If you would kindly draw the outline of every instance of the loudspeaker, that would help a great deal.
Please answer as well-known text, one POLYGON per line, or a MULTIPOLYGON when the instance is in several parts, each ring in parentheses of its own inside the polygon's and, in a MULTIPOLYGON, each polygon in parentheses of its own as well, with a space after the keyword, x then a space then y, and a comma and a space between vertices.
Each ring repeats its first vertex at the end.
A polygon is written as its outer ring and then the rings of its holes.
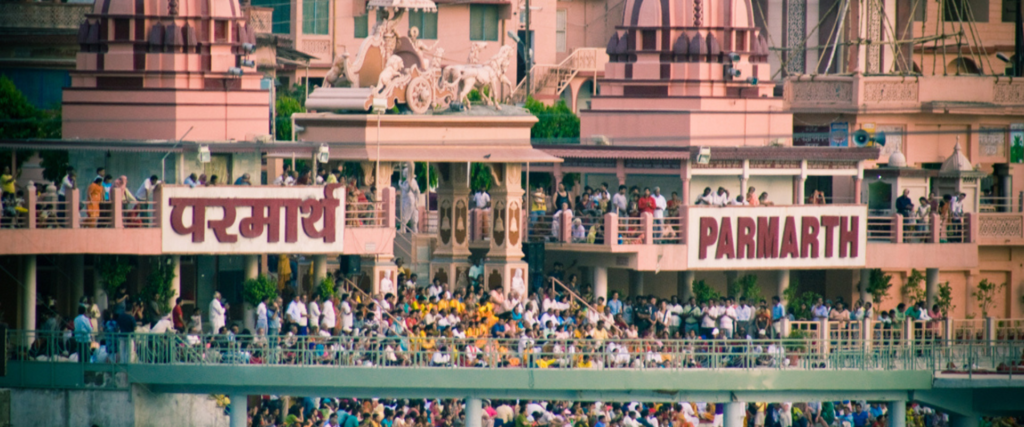
POLYGON ((343 275, 346 276, 358 275, 361 271, 361 256, 357 255, 341 255, 339 258, 340 270, 343 275))
POLYGON ((524 260, 529 264, 529 273, 543 273, 545 262, 545 249, 544 242, 529 242, 523 244, 524 260))

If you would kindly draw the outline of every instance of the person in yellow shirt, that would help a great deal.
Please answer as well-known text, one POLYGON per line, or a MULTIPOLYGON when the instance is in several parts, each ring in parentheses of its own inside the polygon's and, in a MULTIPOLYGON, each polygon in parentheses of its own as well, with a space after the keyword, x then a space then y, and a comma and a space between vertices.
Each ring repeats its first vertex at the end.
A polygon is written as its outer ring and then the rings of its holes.
POLYGON ((557 362, 557 359, 555 359, 549 354, 544 354, 543 356, 535 361, 536 366, 541 369, 546 369, 557 362))
POLYGON ((593 368, 594 366, 593 362, 590 359, 590 355, 584 355, 582 361, 578 363, 578 368, 582 368, 586 369, 589 368, 593 368))

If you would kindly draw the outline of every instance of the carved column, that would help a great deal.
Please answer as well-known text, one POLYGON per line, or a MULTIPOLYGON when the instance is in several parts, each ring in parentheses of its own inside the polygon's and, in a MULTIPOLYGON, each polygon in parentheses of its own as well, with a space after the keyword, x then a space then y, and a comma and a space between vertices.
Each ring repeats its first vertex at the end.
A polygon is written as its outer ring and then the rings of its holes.
POLYGON ((484 283, 487 289, 503 288, 506 293, 512 290, 512 283, 517 274, 517 270, 521 270, 520 275, 524 281, 524 289, 519 290, 524 296, 529 291, 527 282, 528 264, 523 261, 522 241, 525 237, 525 231, 522 227, 525 212, 522 206, 522 197, 524 193, 521 184, 521 163, 510 163, 508 164, 494 164, 490 166, 494 184, 491 189, 492 197, 492 207, 490 248, 484 265, 485 271, 484 283))
POLYGON ((430 264, 430 280, 437 278, 444 284, 448 284, 447 289, 457 289, 467 285, 470 253, 469 246, 469 167, 468 163, 439 163, 438 168, 438 187, 437 191, 438 211, 437 246, 430 264))

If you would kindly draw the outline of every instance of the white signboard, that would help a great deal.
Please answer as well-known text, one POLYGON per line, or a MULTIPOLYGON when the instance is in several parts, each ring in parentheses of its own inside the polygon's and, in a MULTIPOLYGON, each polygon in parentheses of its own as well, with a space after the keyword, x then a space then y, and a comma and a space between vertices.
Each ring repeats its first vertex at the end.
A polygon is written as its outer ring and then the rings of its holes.
POLYGON ((865 266, 867 206, 816 205, 780 207, 690 207, 688 213, 688 267, 694 269, 752 269, 823 268, 856 268, 865 266))
POLYGON ((342 253, 344 248, 345 204, 344 187, 336 184, 323 187, 260 187, 238 186, 208 187, 164 186, 161 191, 161 224, 163 252, 171 254, 252 254, 275 253, 327 254, 342 253))

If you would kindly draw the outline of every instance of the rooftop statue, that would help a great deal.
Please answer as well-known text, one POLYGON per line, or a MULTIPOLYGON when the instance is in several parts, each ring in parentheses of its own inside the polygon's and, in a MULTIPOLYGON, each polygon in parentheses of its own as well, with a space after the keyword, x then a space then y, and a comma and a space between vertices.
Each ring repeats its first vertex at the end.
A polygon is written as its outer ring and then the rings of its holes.
POLYGON ((370 35, 362 44, 354 58, 345 52, 337 56, 326 76, 323 87, 314 90, 305 106, 312 110, 348 110, 369 111, 375 98, 386 100, 388 109, 396 107, 418 114, 447 109, 454 102, 459 102, 468 109, 470 105, 467 95, 476 88, 487 105, 499 106, 515 87, 505 74, 514 59, 515 50, 508 46, 503 46, 496 55, 485 62, 478 63, 479 53, 487 44, 478 42, 471 47, 470 63, 443 66, 441 62, 444 52, 437 41, 431 45, 419 39, 419 29, 411 26, 407 36, 399 35, 395 28, 407 9, 435 11, 437 6, 430 0, 370 0, 367 8, 376 10, 377 21, 370 35))

